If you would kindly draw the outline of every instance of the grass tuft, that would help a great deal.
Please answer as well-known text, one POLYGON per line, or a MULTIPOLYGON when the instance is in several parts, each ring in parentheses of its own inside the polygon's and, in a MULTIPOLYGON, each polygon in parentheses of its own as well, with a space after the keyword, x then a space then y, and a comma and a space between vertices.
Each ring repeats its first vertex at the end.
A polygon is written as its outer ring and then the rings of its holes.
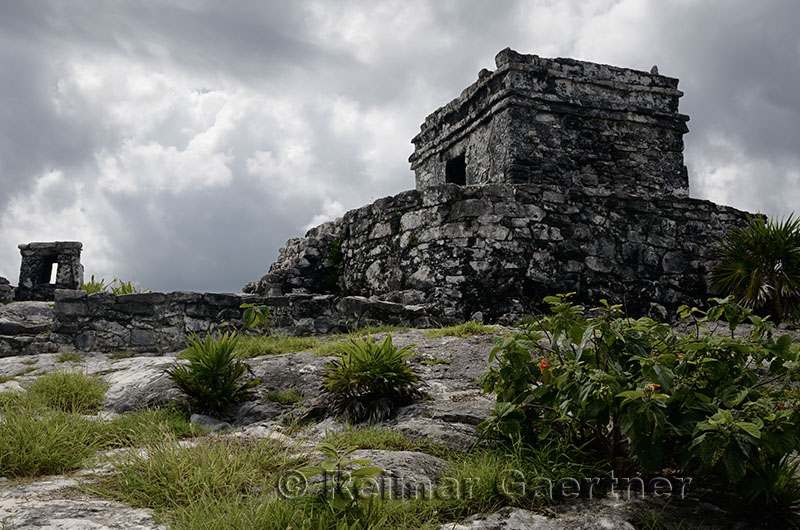
POLYGON ((319 344, 319 339, 312 337, 296 337, 277 335, 273 336, 255 335, 240 335, 235 351, 238 358, 245 359, 265 355, 275 355, 305 351, 310 351, 319 344))
POLYGON ((440 338, 448 336, 452 336, 464 338, 474 335, 488 333, 495 333, 498 331, 496 327, 482 324, 472 320, 460 324, 434 329, 423 332, 425 336, 432 338, 440 338))
POLYGON ((64 352, 59 354, 56 358, 57 362, 61 363, 66 362, 81 362, 84 360, 84 356, 76 352, 64 352))
POLYGON ((115 473, 103 479, 95 486, 90 486, 93 491, 137 506, 151 508, 162 514, 168 511, 191 508, 197 509, 209 499, 225 503, 249 493, 263 502, 264 496, 273 492, 271 475, 292 469, 300 464, 300 460, 292 457, 276 442, 269 440, 259 440, 240 438, 201 439, 193 447, 180 447, 174 438, 170 437, 148 445, 146 451, 132 451, 119 456, 115 462, 115 473))
POLYGON ((371 449, 401 451, 411 451, 422 452, 436 456, 446 458, 452 456, 453 451, 445 446, 425 441, 414 441, 403 434, 389 429, 372 426, 352 428, 337 432, 329 432, 323 440, 339 450, 344 450, 351 447, 358 449, 371 449))
POLYGON ((269 401, 279 403, 285 405, 299 403, 303 398, 303 394, 293 389, 283 392, 268 392, 264 397, 269 401))
POLYGON ((67 412, 89 412, 99 410, 102 406, 107 385, 96 376, 90 376, 82 372, 57 371, 38 377, 28 387, 28 393, 31 398, 52 409, 67 412))

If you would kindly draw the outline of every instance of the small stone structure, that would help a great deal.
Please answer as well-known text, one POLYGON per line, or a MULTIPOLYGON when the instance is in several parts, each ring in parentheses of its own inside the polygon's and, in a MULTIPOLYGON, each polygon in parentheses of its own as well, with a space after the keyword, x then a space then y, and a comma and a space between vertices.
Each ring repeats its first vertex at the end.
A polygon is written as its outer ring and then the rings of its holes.
POLYGON ((677 79, 634 70, 567 59, 547 59, 506 49, 496 56, 497 71, 482 70, 477 82, 463 91, 460 97, 427 117, 413 143, 416 149, 409 159, 416 178, 416 189, 423 190, 449 182, 461 185, 477 185, 493 183, 522 184, 551 184, 578 187, 596 196, 617 192, 648 197, 688 196, 688 174, 683 162, 683 136, 687 131, 688 116, 678 113, 679 92, 677 79))
POLYGON ((688 197, 688 175, 683 160, 683 136, 688 118, 678 112, 678 80, 652 73, 566 59, 546 59, 505 49, 497 55, 495 72, 481 71, 477 82, 463 91, 460 97, 428 116, 414 140, 415 150, 409 159, 416 176, 416 188, 346 213, 343 217, 310 230, 304 238, 290 239, 264 277, 245 286, 244 292, 273 296, 295 293, 328 293, 423 305, 437 322, 459 321, 478 313, 490 319, 508 319, 543 308, 542 297, 557 293, 576 292, 576 301, 594 305, 602 298, 625 305, 629 313, 664 317, 682 303, 705 305, 710 289, 711 248, 735 225, 742 223, 747 213, 688 197))
POLYGON ((58 241, 56 242, 36 242, 18 245, 22 256, 21 262, 19 282, 16 293, 16 300, 21 301, 33 300, 38 301, 55 300, 55 289, 78 289, 83 281, 83 268, 80 261, 82 243, 75 241, 58 241))

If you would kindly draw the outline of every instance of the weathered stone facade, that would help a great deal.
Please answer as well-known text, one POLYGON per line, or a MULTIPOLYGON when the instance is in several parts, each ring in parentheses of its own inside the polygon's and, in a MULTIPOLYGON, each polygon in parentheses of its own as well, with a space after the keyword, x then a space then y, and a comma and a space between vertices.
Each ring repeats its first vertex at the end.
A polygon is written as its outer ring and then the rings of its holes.
POLYGON ((45 301, 54 299, 56 289, 78 289, 83 281, 83 268, 80 262, 82 243, 74 241, 59 241, 57 242, 38 242, 18 245, 22 256, 21 262, 19 282, 16 293, 16 300, 22 301, 31 300, 45 301), (55 277, 51 278, 55 266, 55 277))
POLYGON ((682 94, 677 88, 679 80, 655 74, 568 59, 547 59, 506 49, 497 55, 495 72, 482 71, 478 81, 463 91, 460 97, 428 116, 414 140, 415 150, 409 159, 416 178, 416 189, 422 190, 449 182, 465 185, 496 183, 562 185, 581 188, 593 195, 619 192, 650 197, 670 195, 688 197, 688 176, 683 161, 683 136, 687 131, 688 116, 678 113, 678 101, 682 94))
POLYGON ((545 59, 505 50, 498 55, 496 72, 481 71, 478 80, 459 97, 427 118, 416 138, 411 161, 418 189, 379 200, 289 241, 265 277, 244 287, 245 292, 274 296, 292 293, 331 293, 341 296, 357 295, 407 304, 423 304, 439 322, 461 320, 479 312, 491 320, 541 309, 543 296, 574 291, 579 302, 594 304, 601 298, 626 304, 629 313, 665 315, 682 303, 703 304, 710 292, 711 249, 733 225, 743 222, 746 213, 688 197, 688 179, 682 153, 687 116, 678 113, 678 80, 655 74, 565 59, 545 59))

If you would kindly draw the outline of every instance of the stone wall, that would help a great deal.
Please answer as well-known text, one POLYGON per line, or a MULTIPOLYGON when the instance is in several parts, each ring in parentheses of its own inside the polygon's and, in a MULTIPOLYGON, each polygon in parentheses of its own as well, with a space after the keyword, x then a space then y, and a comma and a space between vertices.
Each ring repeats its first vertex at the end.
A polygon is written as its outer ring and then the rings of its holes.
POLYGON ((53 329, 49 340, 82 351, 98 351, 169 352, 183 349, 186 336, 191 333, 205 334, 219 329, 220 324, 227 323, 234 329, 242 329, 240 304, 247 303, 268 305, 273 316, 270 322, 271 332, 299 335, 345 331, 372 324, 387 323, 400 325, 425 326, 430 324, 425 308, 420 306, 413 307, 358 297, 338 297, 331 295, 311 295, 299 294, 271 297, 235 294, 183 292, 118 295, 103 292, 89 295, 82 290, 57 290, 55 299, 53 329))
POLYGON ((450 168, 461 165, 463 184, 518 183, 575 185, 598 194, 622 192, 642 196, 688 196, 688 178, 683 159, 683 137, 689 117, 678 112, 678 102, 683 93, 677 90, 678 80, 656 74, 569 59, 551 59, 522 54, 506 49, 497 55, 495 72, 482 71, 477 82, 465 89, 458 98, 428 116, 414 140, 415 150, 409 159, 416 176, 416 189, 422 190, 451 181, 450 168))
MULTIPOLYGON (((426 304, 439 322, 462 320, 479 311, 491 319, 542 309, 541 298, 555 293, 576 292, 578 301, 593 305, 601 298, 625 304, 632 314, 646 314, 658 305, 671 311, 683 303, 703 304, 709 294, 710 251, 732 226, 742 221, 746 213, 701 200, 667 197, 651 200, 633 198, 620 194, 593 196, 582 189, 551 185, 496 185, 476 186, 445 185, 420 192, 411 190, 346 213, 342 219, 313 230, 303 239, 291 240, 292 253, 285 251, 266 276, 244 288, 248 292, 275 295, 295 292, 295 287, 283 279, 290 277, 318 278, 331 265, 322 252, 329 241, 341 241, 343 261, 338 283, 341 295, 374 297, 406 304, 426 304)), ((323 287, 307 280, 302 289, 307 293, 323 287)))

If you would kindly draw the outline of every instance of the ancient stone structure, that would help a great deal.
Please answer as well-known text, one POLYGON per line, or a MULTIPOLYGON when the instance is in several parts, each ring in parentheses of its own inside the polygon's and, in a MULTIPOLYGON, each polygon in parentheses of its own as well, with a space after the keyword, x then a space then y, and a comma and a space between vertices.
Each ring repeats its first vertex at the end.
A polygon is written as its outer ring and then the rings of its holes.
POLYGON ((678 113, 678 80, 650 73, 566 59, 547 59, 506 50, 497 55, 495 72, 482 71, 477 82, 463 91, 461 96, 425 119, 410 160, 416 175, 417 189, 379 200, 309 231, 304 238, 290 239, 264 277, 244 287, 245 292, 274 296, 292 293, 354 295, 422 306, 439 322, 465 319, 477 312, 490 319, 517 315, 541 308, 544 295, 574 291, 578 301, 594 305, 601 298, 625 304, 631 314, 655 313, 661 317, 682 303, 703 304, 708 295, 711 249, 733 225, 742 222, 746 213, 688 197, 688 179, 682 152, 687 116, 678 113))
POLYGON ((19 282, 16 293, 16 300, 22 301, 31 300, 54 300, 56 289, 78 289, 83 281, 83 268, 80 262, 82 243, 75 241, 59 241, 55 242, 37 242, 19 245, 22 258, 21 262, 19 282))
MULTIPOLYGON (((49 340, 56 344, 71 346, 80 351, 94 351, 171 352, 183 349, 187 335, 197 333, 203 336, 207 333, 216 331, 222 323, 237 329, 243 329, 240 305, 246 303, 269 306, 271 313, 270 326, 273 333, 300 335, 345 331, 367 325, 386 323, 405 326, 428 327, 431 323, 422 307, 409 307, 385 301, 373 301, 360 297, 338 297, 331 295, 315 295, 293 294, 275 297, 265 297, 244 294, 181 292, 162 293, 154 292, 120 295, 104 292, 89 294, 81 290, 57 290, 49 340)), ((20 351, 29 352, 40 345, 15 349, 16 343, 5 348, 0 334, 0 356, 17 355, 20 351)))
POLYGON ((460 97, 428 116, 414 140, 415 150, 410 159, 418 191, 449 182, 464 185, 495 183, 524 184, 552 184, 579 187, 593 195, 617 192, 648 197, 663 196, 688 196, 688 177, 683 161, 683 136, 687 131, 688 116, 678 113, 678 101, 682 94, 677 88, 678 79, 632 70, 568 59, 547 59, 506 49, 498 54, 496 72, 482 71, 477 82, 463 91, 460 97))

